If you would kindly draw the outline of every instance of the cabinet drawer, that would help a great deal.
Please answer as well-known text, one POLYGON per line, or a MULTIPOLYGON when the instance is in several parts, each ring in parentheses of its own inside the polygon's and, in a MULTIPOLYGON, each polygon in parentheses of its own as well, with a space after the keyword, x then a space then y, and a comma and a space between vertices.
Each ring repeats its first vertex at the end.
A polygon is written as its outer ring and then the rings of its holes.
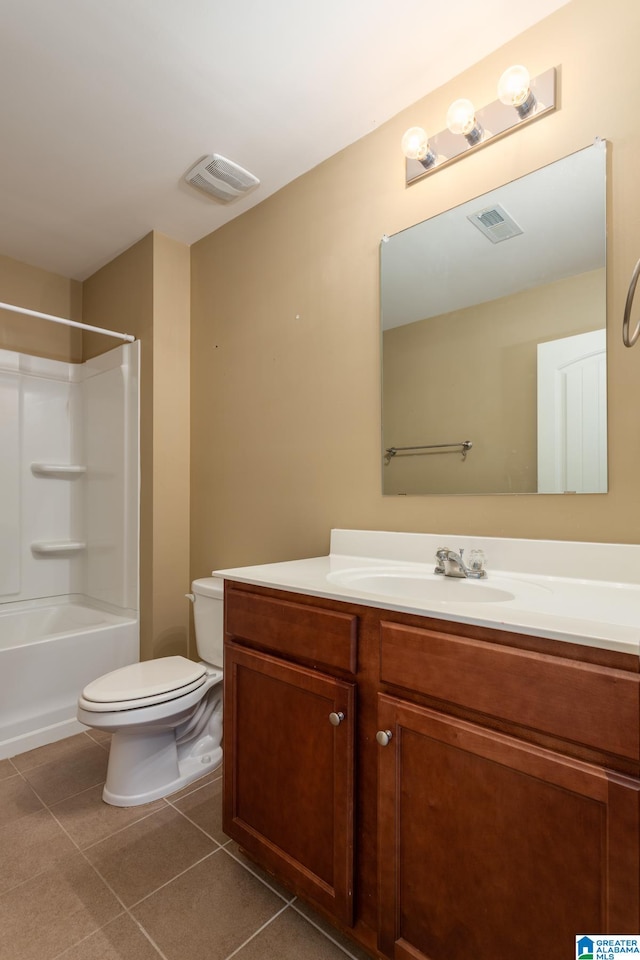
POLYGON ((383 622, 381 626, 381 680, 385 682, 612 754, 636 760, 640 757, 640 737, 639 678, 636 674, 458 636, 383 622))
POLYGON ((228 637, 238 638, 282 655, 355 674, 356 670, 357 636, 358 619, 356 615, 340 613, 308 605, 273 599, 228 586, 225 593, 225 632, 228 637))

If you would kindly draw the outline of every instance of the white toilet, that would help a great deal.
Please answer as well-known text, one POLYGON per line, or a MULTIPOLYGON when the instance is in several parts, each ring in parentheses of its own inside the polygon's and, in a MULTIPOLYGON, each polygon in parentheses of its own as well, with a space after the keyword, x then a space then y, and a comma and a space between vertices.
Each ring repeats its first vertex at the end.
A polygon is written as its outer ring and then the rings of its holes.
POLYGON ((118 806, 133 806, 149 802, 175 792, 219 766, 222 760, 223 581, 215 578, 203 578, 192 582, 193 593, 186 595, 193 601, 197 649, 202 661, 197 663, 180 656, 172 656, 133 664, 104 675, 86 686, 78 701, 77 719, 86 726, 113 733, 103 798, 107 803, 118 806))

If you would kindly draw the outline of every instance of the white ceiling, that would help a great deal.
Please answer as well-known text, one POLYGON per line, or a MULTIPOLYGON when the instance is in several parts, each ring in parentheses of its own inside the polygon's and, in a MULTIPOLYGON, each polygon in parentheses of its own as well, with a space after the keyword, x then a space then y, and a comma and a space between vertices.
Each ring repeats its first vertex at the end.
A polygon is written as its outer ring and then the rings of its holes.
POLYGON ((536 4, 517 4, 510 0, 454 0, 439 4, 416 0, 253 0, 235 4, 203 0, 1 0, 0 15, 0 253, 81 280, 153 229, 187 243, 195 242, 367 133, 569 0, 536 0, 536 4), (200 158, 216 151, 256 174, 262 185, 246 197, 224 206, 184 184, 183 175, 200 158))

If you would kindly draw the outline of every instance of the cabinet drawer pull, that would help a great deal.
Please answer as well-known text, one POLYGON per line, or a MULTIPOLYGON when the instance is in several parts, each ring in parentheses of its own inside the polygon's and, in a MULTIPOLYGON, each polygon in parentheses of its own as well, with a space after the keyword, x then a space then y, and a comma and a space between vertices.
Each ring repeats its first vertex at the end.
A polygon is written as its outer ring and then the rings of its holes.
POLYGON ((391 740, 393 736, 392 731, 388 730, 379 730, 376 735, 376 739, 379 745, 383 746, 387 746, 391 740))
POLYGON ((332 725, 336 727, 340 725, 345 718, 344 712, 332 712, 329 716, 329 720, 332 725))

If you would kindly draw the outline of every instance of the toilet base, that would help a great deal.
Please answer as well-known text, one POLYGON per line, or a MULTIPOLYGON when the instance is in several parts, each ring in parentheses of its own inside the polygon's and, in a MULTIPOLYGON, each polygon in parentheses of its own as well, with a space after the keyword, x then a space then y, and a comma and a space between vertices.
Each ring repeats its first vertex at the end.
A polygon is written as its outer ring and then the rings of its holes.
POLYGON ((207 665, 206 679, 200 687, 169 700, 123 710, 122 705, 131 701, 117 701, 118 709, 95 709, 93 702, 80 697, 77 714, 79 721, 90 727, 112 733, 112 737, 103 799, 108 804, 124 807, 141 805, 173 794, 219 767, 222 761, 222 722, 223 700, 222 673, 220 669, 207 665))
POLYGON ((120 732, 113 734, 107 777, 102 796, 107 804, 124 807, 141 805, 174 793, 218 768, 222 762, 222 748, 208 735, 204 736, 181 756, 181 748, 177 746, 174 730, 147 734, 120 732))

